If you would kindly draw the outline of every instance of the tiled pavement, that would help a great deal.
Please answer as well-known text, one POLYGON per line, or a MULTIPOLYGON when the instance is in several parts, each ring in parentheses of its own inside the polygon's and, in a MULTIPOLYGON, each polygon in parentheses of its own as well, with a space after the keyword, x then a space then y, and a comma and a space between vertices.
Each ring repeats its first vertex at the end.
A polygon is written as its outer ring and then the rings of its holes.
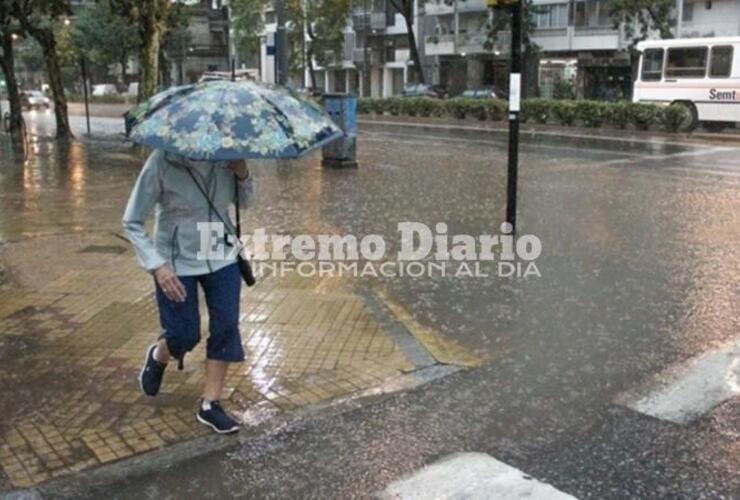
MULTIPOLYGON (((100 233, 32 238, 6 245, 2 256, 12 276, 0 290, 0 407, 3 417, 0 427, 0 492, 28 486, 202 435, 207 431, 192 418, 203 379, 204 341, 188 356, 183 373, 171 366, 166 375, 162 393, 154 400, 140 394, 136 380, 146 347, 154 340, 159 330, 150 277, 138 269, 128 245, 113 235, 100 233)), ((248 355, 247 362, 230 368, 226 389, 230 409, 247 421, 256 409, 270 413, 277 413, 352 394, 381 384, 415 367, 358 294, 329 279, 312 279, 296 277, 262 279, 258 286, 243 292, 242 333, 248 355)), ((203 339, 207 334, 207 321, 202 321, 203 339)))

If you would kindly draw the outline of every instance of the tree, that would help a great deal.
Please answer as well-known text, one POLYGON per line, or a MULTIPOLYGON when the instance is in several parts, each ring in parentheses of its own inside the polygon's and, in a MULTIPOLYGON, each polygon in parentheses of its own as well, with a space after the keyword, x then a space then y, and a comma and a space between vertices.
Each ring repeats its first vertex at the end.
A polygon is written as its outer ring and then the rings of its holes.
POLYGON ((411 59, 417 76, 418 83, 425 83, 425 79, 419 53, 413 28, 414 14, 416 0, 389 0, 394 9, 404 18, 407 30, 407 35, 411 59))
POLYGON ((14 68, 13 38, 17 35, 18 28, 13 20, 10 16, 9 5, 5 2, 0 2, 0 43, 2 50, 2 54, 0 54, 0 67, 5 77, 7 91, 10 110, 9 132, 13 141, 19 141, 23 139, 24 123, 22 114, 20 92, 14 68))
POLYGON ((321 66, 327 66, 340 59, 344 41, 344 31, 350 11, 350 0, 289 0, 287 10, 290 27, 289 36, 293 54, 301 54, 301 58, 294 58, 290 65, 295 73, 299 69, 303 74, 308 68, 312 87, 316 87, 316 79, 314 62, 321 66))
MULTIPOLYGON (((542 12, 542 8, 533 4, 533 0, 523 0, 522 11, 522 24, 523 68, 523 81, 524 85, 523 94, 526 98, 536 93, 536 77, 537 63, 541 47, 535 43, 532 37, 536 28, 536 15, 542 12)), ((489 31, 484 47, 491 51, 496 44, 500 31, 510 30, 511 20, 510 8, 505 7, 494 10, 492 22, 489 26, 489 31)))
POLYGON ((610 16, 616 29, 624 25, 625 35, 630 41, 629 50, 633 77, 636 73, 639 57, 635 49, 636 43, 647 38, 653 33, 657 33, 664 39, 673 38, 673 27, 675 23, 673 12, 675 5, 675 0, 609 0, 609 8, 610 16))
POLYGON ((651 33, 658 33, 663 39, 673 38, 673 27, 675 23, 673 12, 675 5, 675 0, 609 0, 609 12, 616 28, 624 23, 625 34, 631 41, 631 48, 640 41, 649 37, 651 33))
POLYGON ((116 13, 126 19, 132 24, 138 26, 140 39, 139 50, 139 81, 137 101, 144 101, 156 93, 158 85, 159 69, 159 53, 162 40, 167 30, 168 13, 172 4, 171 0, 110 0, 111 6, 116 13))
POLYGON ((77 14, 72 30, 72 37, 75 47, 88 62, 93 65, 107 67, 114 64, 120 65, 121 83, 125 85, 128 81, 126 72, 129 56, 137 50, 140 44, 139 34, 136 27, 114 12, 108 0, 103 0, 96 3, 85 5, 77 14))
POLYGON ((232 33, 238 53, 247 55, 249 57, 256 53, 258 54, 260 49, 260 37, 264 29, 263 12, 266 4, 266 0, 231 0, 230 2, 232 25, 232 33))
POLYGON ((64 0, 4 0, 10 3, 10 10, 12 15, 18 22, 23 31, 35 39, 39 44, 43 53, 47 76, 53 99, 56 124, 56 138, 68 138, 73 137, 69 123, 66 97, 62 79, 61 67, 57 49, 57 40, 55 34, 55 25, 61 16, 68 14, 69 3, 64 0))

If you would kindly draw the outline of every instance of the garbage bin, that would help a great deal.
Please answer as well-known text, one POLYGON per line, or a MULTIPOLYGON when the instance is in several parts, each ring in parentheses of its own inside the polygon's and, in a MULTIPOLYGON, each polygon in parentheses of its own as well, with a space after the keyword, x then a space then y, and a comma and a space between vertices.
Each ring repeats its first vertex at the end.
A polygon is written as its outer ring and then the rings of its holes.
POLYGON ((357 124, 357 95, 343 93, 335 93, 331 94, 324 94, 323 99, 325 110, 344 133, 344 136, 328 144, 322 148, 322 165, 328 167, 354 167, 358 166, 356 158, 357 124))

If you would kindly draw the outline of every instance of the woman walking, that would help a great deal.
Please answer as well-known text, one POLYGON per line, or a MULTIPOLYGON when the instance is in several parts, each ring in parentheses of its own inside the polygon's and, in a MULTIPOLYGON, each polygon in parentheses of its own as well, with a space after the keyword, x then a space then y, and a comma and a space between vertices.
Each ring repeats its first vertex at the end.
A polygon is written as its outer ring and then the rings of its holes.
POLYGON ((222 434, 237 432, 239 428, 238 422, 226 413, 219 402, 229 363, 244 361, 244 353, 239 328, 239 303, 242 278, 236 260, 237 252, 230 251, 231 246, 238 243, 233 238, 235 231, 228 214, 229 207, 235 203, 242 207, 248 206, 253 196, 253 179, 244 160, 230 161, 196 161, 155 149, 146 161, 128 201, 122 222, 140 263, 154 278, 160 321, 163 331, 158 340, 147 349, 139 380, 141 390, 148 396, 156 396, 160 389, 165 370, 170 360, 176 360, 181 368, 186 353, 192 350, 200 340, 200 321, 197 289, 199 284, 204 293, 209 316, 209 335, 206 346, 206 378, 196 419, 222 434), (155 211, 155 226, 153 238, 146 233, 145 222, 154 207, 155 211), (221 257, 206 247, 215 244, 227 248, 221 257), (219 224, 223 224, 224 232, 212 230, 219 224))

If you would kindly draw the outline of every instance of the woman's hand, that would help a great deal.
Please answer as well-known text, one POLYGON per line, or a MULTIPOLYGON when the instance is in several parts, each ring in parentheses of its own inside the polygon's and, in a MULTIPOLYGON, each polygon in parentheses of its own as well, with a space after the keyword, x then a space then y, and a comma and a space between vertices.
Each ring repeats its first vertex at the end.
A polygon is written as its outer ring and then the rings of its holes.
POLYGON ((164 264, 158 268, 153 273, 156 281, 169 300, 176 302, 184 302, 187 295, 184 285, 174 273, 168 264, 164 264))
POLYGON ((243 160, 233 160, 229 162, 229 167, 240 180, 246 179, 249 175, 249 170, 247 166, 246 161, 242 159, 243 160))

